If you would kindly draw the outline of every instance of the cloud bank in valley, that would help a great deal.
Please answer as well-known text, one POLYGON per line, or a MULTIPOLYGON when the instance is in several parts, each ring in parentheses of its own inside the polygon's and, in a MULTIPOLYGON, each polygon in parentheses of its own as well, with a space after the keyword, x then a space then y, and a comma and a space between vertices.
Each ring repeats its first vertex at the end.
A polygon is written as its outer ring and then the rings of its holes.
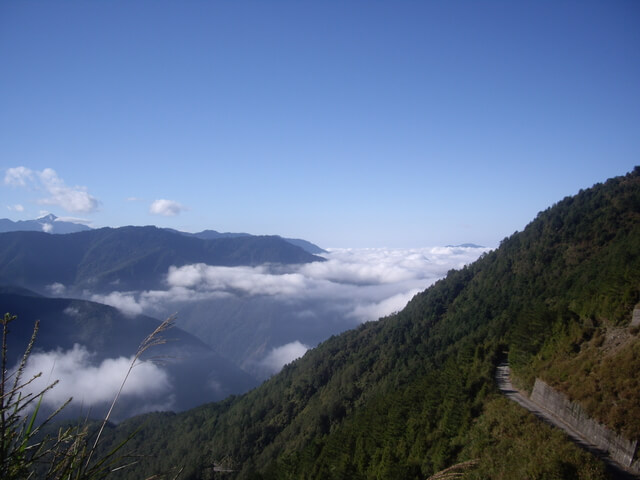
MULTIPOLYGON (((130 315, 143 313, 155 316, 161 316, 186 309, 200 301, 208 302, 209 308, 223 308, 225 298, 238 300, 263 298, 270 303, 257 303, 271 311, 271 305, 278 304, 277 314, 271 316, 282 323, 282 327, 275 327, 279 333, 267 338, 266 350, 262 357, 253 359, 262 370, 274 373, 286 364, 304 353, 310 344, 363 322, 376 320, 401 310, 413 296, 425 289, 453 268, 459 268, 473 261, 489 249, 466 247, 435 247, 416 249, 333 249, 324 255, 327 261, 298 265, 272 265, 231 267, 196 264, 170 267, 165 276, 166 289, 140 292, 114 292, 104 295, 92 295, 92 300, 111 305, 130 315)), ((248 309, 251 315, 261 315, 260 310, 248 309)))
POLYGON ((169 290, 144 292, 138 296, 138 302, 144 310, 159 300, 201 298, 211 295, 267 295, 294 302, 300 299, 322 299, 350 304, 349 315, 363 321, 374 320, 402 309, 414 295, 445 275, 448 270, 461 267, 474 260, 488 248, 435 247, 431 248, 404 250, 396 249, 335 249, 326 254, 327 261, 294 266, 225 267, 197 264, 169 268, 166 279, 169 290))
MULTIPOLYGON (((24 388, 23 392, 37 394, 56 380, 60 381, 54 388, 47 392, 43 399, 43 403, 50 408, 57 408, 72 396, 74 405, 87 408, 111 402, 117 393, 133 359, 124 357, 106 359, 98 363, 93 361, 93 355, 83 346, 77 344, 69 351, 60 350, 32 353, 24 371, 23 380, 28 380, 38 373, 43 374, 24 388)), ((148 404, 155 398, 164 397, 165 409, 172 407, 167 395, 171 388, 169 377, 161 368, 150 362, 139 362, 132 370, 124 386, 121 396, 123 400, 134 398, 140 402, 139 409, 143 411, 158 408, 158 404, 148 404)))
POLYGON ((121 292, 115 291, 105 295, 97 294, 91 296, 92 300, 116 307, 128 315, 140 314, 144 312, 152 314, 165 308, 167 304, 234 295, 263 295, 275 297, 283 301, 295 302, 302 299, 325 300, 329 302, 338 302, 347 309, 346 314, 362 322, 376 319, 401 310, 413 296, 444 276, 449 269, 461 267, 477 259, 488 248, 454 247, 434 247, 418 249, 333 249, 325 255, 328 261, 292 266, 273 265, 229 267, 194 264, 169 268, 166 277, 167 289, 141 292, 121 292))

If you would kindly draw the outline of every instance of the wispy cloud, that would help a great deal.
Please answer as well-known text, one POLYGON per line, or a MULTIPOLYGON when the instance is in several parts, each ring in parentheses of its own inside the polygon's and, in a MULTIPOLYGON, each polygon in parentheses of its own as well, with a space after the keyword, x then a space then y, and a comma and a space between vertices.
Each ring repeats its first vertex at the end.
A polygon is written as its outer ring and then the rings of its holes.
POLYGON ((150 209, 150 213, 155 215, 170 216, 175 216, 179 214, 187 208, 177 202, 172 200, 163 199, 159 199, 151 203, 150 209))
POLYGON ((64 217, 59 217, 55 219, 55 222, 70 222, 80 224, 89 225, 93 222, 92 221, 88 219, 78 217, 66 216, 62 216, 64 217))
POLYGON ((35 175, 33 171, 23 166, 8 168, 5 173, 4 181, 5 185, 25 187, 33 180, 35 175))
POLYGON ((407 292, 400 293, 393 295, 378 302, 365 302, 361 304, 357 304, 350 313, 351 316, 361 321, 366 321, 379 318, 398 312, 403 309, 414 296, 422 290, 418 289, 414 289, 407 292))
POLYGON ((48 168, 39 173, 40 180, 46 191, 48 192, 49 196, 41 199, 40 203, 48 205, 57 205, 70 212, 75 213, 89 213, 95 211, 98 205, 97 199, 90 195, 85 187, 79 186, 70 187, 66 186, 62 180, 53 169, 48 168))
POLYGON ((7 206, 7 209, 11 211, 19 212, 23 212, 25 210, 23 205, 19 204, 14 204, 16 205, 11 205, 7 206))
POLYGON ((57 282, 51 284, 46 286, 47 290, 52 294, 55 296, 59 296, 63 295, 66 291, 66 287, 64 284, 57 282))
POLYGON ((143 313, 143 308, 141 304, 137 302, 133 293, 115 291, 105 295, 97 294, 91 295, 91 300, 100 303, 108 305, 118 309, 127 316, 135 316, 143 313))
POLYGON ((6 169, 4 180, 5 185, 17 187, 30 188, 45 195, 37 199, 37 203, 45 205, 52 205, 60 207, 65 210, 72 213, 90 213, 96 210, 99 203, 97 199, 88 193, 87 188, 82 186, 67 186, 63 180, 58 175, 54 169, 46 168, 41 171, 35 171, 23 166, 6 169))
POLYGON ((295 341, 272 349, 262 361, 262 365, 272 374, 280 371, 283 366, 303 356, 310 347, 298 341, 295 341))

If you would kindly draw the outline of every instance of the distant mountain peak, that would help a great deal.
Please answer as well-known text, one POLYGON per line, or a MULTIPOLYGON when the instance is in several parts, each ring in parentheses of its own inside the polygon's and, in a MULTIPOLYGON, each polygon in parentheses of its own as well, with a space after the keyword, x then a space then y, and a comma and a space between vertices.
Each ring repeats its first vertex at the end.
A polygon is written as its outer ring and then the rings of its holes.
POLYGON ((486 248, 486 247, 472 243, 462 243, 464 244, 454 245, 447 245, 444 247, 449 248, 486 248))
POLYGON ((58 217, 53 214, 49 213, 50 214, 47 214, 37 218, 36 221, 41 222, 53 222, 59 219, 58 218, 58 217))
POLYGON ((22 220, 14 221, 7 219, 0 219, 0 232, 27 231, 37 231, 55 234, 64 234, 90 230, 92 229, 85 224, 74 221, 71 219, 62 219, 53 214, 49 213, 34 220, 22 220))

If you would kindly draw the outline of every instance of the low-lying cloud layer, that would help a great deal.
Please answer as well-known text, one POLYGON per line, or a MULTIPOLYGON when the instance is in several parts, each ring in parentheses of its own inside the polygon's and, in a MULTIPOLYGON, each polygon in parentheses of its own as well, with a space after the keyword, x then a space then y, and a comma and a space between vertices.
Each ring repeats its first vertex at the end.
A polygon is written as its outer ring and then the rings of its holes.
MULTIPOLYGON (((56 380, 60 382, 44 396, 43 403, 50 408, 57 408, 72 396, 74 405, 89 408, 111 402, 117 393, 133 359, 123 357, 106 359, 98 363, 93 361, 92 354, 83 346, 77 344, 70 350, 64 351, 60 350, 32 353, 30 357, 23 375, 23 380, 28 380, 38 373, 42 373, 41 377, 29 384, 22 392, 37 394, 56 380)), ((120 396, 125 400, 132 397, 139 401, 141 410, 157 408, 157 404, 149 404, 147 409, 145 404, 162 395, 165 403, 171 387, 168 376, 162 369, 150 362, 139 362, 132 370, 120 396)), ((164 404, 165 409, 170 408, 171 404, 164 404)))
POLYGON ((296 328, 300 335, 311 330, 316 332, 315 340, 301 336, 285 339, 271 338, 268 350, 262 358, 262 366, 273 373, 307 349, 306 343, 317 341, 317 332, 323 330, 334 334, 363 322, 375 320, 401 310, 414 295, 425 289, 453 268, 459 268, 475 260, 488 249, 465 247, 436 247, 417 249, 334 249, 324 255, 327 261, 291 266, 275 265, 228 267, 197 264, 170 267, 165 278, 167 289, 138 292, 112 292, 106 295, 92 295, 93 300, 111 305, 130 315, 142 313, 158 316, 184 309, 188 303, 226 299, 261 298, 278 303, 290 322, 292 317, 299 320, 296 328), (330 321, 324 330, 318 328, 321 323, 330 321))
POLYGON ((92 300, 111 305, 130 315, 162 309, 165 303, 192 301, 228 295, 268 295, 291 301, 306 298, 346 301, 351 304, 350 315, 362 321, 374 320, 402 309, 413 296, 444 276, 449 269, 461 267, 475 260, 488 249, 464 247, 434 247, 419 249, 334 249, 326 254, 327 261, 293 266, 266 265, 253 267, 244 266, 236 267, 213 266, 200 263, 178 267, 171 266, 166 276, 167 290, 136 292, 112 292, 106 295, 92 295, 92 300))
MULTIPOLYGON (((459 268, 475 259, 487 249, 480 248, 436 247, 432 248, 405 250, 393 249, 335 249, 326 254, 327 261, 294 266, 225 267, 197 264, 169 268, 166 279, 168 290, 143 292, 137 298, 137 304, 145 310, 158 301, 175 299, 182 300, 203 298, 209 295, 269 295, 292 301, 306 298, 347 301, 351 306, 350 315, 362 321, 374 320, 402 309, 413 295, 426 288, 453 268, 459 268)), ((132 294, 124 293, 113 294, 104 302, 118 307, 124 303, 128 304, 127 310, 134 311, 132 294)))

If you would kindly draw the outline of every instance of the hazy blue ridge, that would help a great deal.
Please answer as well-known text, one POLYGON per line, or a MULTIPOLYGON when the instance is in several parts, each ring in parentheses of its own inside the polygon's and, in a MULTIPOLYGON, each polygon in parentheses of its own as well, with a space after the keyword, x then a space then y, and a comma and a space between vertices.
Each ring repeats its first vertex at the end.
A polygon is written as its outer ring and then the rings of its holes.
POLYGON ((34 231, 45 232, 55 234, 65 234, 91 230, 91 228, 86 225, 79 223, 61 220, 53 214, 50 214, 34 220, 22 220, 14 221, 5 218, 0 220, 0 233, 16 231, 34 231))
MULTIPOLYGON (((75 222, 62 220, 52 214, 47 215, 33 220, 21 220, 15 221, 5 218, 0 220, 0 233, 19 231, 36 231, 55 234, 65 234, 91 230, 92 228, 84 224, 75 222)), ((210 229, 194 233, 185 232, 169 228, 162 228, 162 230, 204 240, 208 240, 224 238, 254 237, 257 235, 241 232, 220 232, 210 229)), ((311 254, 319 254, 326 253, 326 251, 313 243, 303 239, 296 239, 281 237, 286 241, 301 248, 311 254)))
POLYGON ((444 247, 451 248, 486 248, 486 247, 472 243, 462 243, 464 244, 454 245, 447 245, 444 247))
POLYGON ((311 254, 277 236, 245 236, 205 240, 175 233, 151 226, 141 227, 104 228, 62 235, 51 235, 40 232, 12 232, 0 233, 0 284, 13 284, 40 291, 55 282, 77 289, 88 289, 92 291, 161 288, 169 267, 200 263, 223 266, 253 266, 270 263, 274 264, 299 264, 325 260, 324 258, 311 254))
MULTIPOLYGON (((206 239, 233 238, 255 236, 247 233, 238 233, 226 232, 222 233, 215 230, 206 230, 195 233, 182 232, 171 229, 166 229, 168 230, 183 234, 183 235, 190 236, 202 239, 206 239)), ((282 237, 285 241, 301 248, 311 254, 321 254, 328 252, 313 243, 303 239, 297 239, 282 237)))

